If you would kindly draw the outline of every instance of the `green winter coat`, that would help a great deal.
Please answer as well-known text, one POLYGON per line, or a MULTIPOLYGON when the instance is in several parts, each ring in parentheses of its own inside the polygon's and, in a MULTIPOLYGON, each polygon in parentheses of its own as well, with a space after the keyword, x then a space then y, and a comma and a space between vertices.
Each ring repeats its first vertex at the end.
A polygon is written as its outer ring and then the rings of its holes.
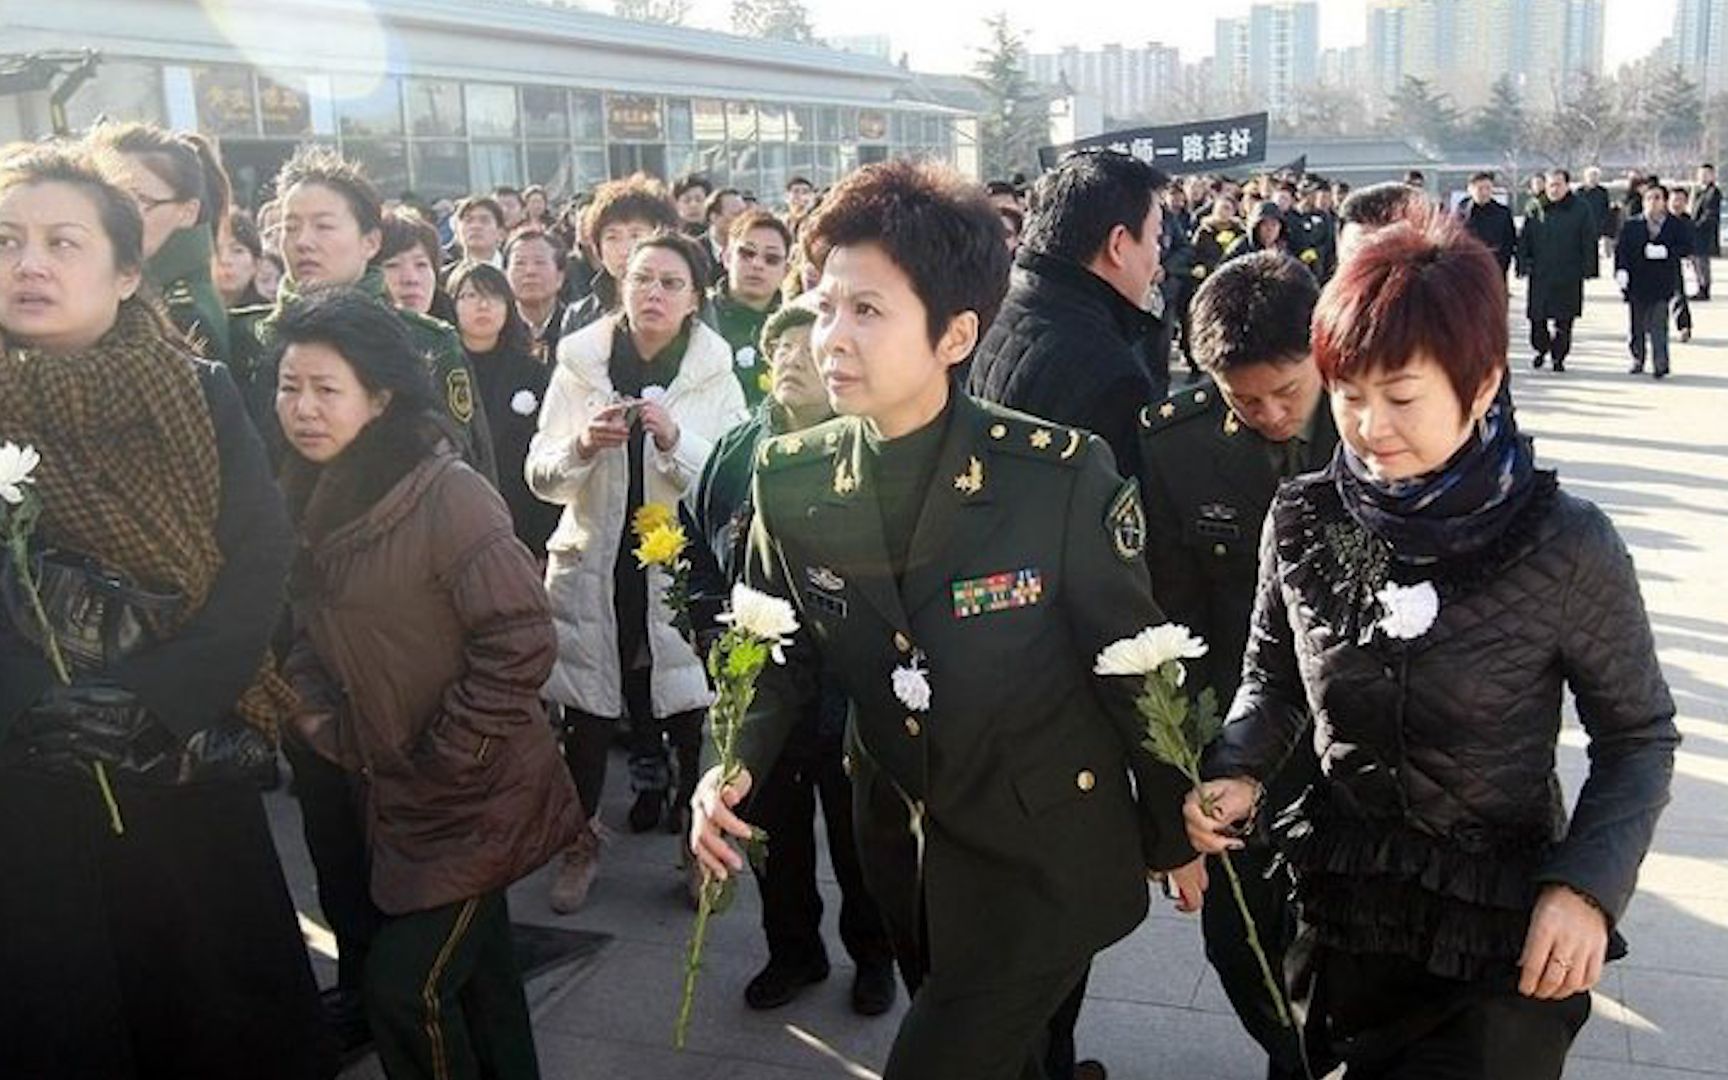
POLYGON ((231 359, 231 336, 229 315, 212 278, 213 241, 210 226, 193 226, 174 232, 155 255, 146 261, 143 271, 145 282, 153 288, 165 306, 172 322, 185 335, 196 353, 205 359, 225 363, 231 359))

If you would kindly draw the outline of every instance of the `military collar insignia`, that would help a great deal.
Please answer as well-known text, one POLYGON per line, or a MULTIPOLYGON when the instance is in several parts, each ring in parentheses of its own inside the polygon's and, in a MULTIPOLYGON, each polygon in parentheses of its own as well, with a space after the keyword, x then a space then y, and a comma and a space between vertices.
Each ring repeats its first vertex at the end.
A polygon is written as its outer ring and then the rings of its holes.
POLYGON ((833 489, 836 495, 849 496, 858 489, 858 480, 854 472, 850 461, 843 459, 838 462, 834 475, 833 489))
POLYGON ((1176 407, 1174 403, 1167 400, 1159 407, 1158 412, 1159 417, 1167 420, 1173 417, 1176 411, 1176 407))
POLYGON ((804 442, 797 433, 781 437, 778 441, 783 454, 791 456, 801 453, 804 448, 804 442))
POLYGON ((983 491, 985 484, 984 469, 982 463, 975 455, 969 459, 969 464, 966 470, 954 478, 954 488, 961 493, 968 496, 976 495, 983 491))
POLYGON ((1059 456, 1065 461, 1073 457, 1079 451, 1083 444, 1083 435, 1078 429, 1070 429, 1068 433, 1068 442, 1064 449, 1059 456))
POLYGON ((1233 410, 1227 412, 1223 424, 1223 431, 1226 436, 1233 436, 1238 434, 1241 428, 1241 424, 1233 410))
POLYGON ((1029 436, 1030 445, 1035 449, 1042 450, 1048 449, 1052 444, 1053 436, 1050 430, 1042 428, 1033 431, 1029 436))

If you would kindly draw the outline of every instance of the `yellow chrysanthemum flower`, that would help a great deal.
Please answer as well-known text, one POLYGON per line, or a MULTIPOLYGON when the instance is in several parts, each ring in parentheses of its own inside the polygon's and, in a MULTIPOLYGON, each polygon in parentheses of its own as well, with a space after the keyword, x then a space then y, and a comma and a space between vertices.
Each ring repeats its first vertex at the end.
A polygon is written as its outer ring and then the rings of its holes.
POLYGON ((640 567, 645 568, 656 565, 669 568, 675 565, 687 546, 688 540, 682 528, 676 525, 663 525, 652 529, 642 536, 641 543, 635 552, 640 567))
POLYGON ((632 519, 632 532, 640 539, 657 529, 676 525, 676 515, 669 505, 658 503, 645 503, 635 513, 632 519))

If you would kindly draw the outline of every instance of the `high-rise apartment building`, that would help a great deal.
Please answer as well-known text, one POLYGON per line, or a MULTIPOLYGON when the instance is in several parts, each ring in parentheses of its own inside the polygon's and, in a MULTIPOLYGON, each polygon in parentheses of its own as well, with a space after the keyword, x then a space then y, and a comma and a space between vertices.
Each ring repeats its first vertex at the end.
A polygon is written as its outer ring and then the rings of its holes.
POLYGON ((1280 117, 1294 117, 1300 92, 1319 79, 1319 6, 1311 0, 1279 0, 1254 4, 1245 18, 1218 19, 1215 24, 1214 80, 1216 89, 1228 99, 1245 98, 1280 117))
POLYGON ((1707 98, 1728 89, 1728 0, 1679 0, 1676 10, 1673 33, 1669 43, 1671 61, 1704 90, 1707 98))
POLYGON ((1070 46, 1053 53, 1034 53, 1027 55, 1027 73, 1034 82, 1047 86, 1066 85, 1069 89, 1098 98, 1107 117, 1124 118, 1151 115, 1167 105, 1180 88, 1181 64, 1177 49, 1154 42, 1138 48, 1113 43, 1091 51, 1070 46))
MULTIPOLYGON (((1484 105, 1496 80, 1509 75, 1525 101, 1536 108, 1548 107, 1580 71, 1602 73, 1604 0, 1371 0, 1367 14, 1366 77, 1371 92, 1384 96, 1393 93, 1407 76, 1422 79, 1463 109, 1484 105)), ((1703 0, 1726 6, 1728 0, 1703 0)))

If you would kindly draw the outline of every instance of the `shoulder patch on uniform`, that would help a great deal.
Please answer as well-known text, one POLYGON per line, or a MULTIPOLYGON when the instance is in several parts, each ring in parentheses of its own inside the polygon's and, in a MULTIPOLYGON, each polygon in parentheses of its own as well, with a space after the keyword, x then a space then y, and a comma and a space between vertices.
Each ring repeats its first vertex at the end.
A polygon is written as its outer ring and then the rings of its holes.
POLYGON ((464 425, 471 423, 474 413, 474 401, 471 377, 466 369, 453 369, 446 374, 447 407, 450 415, 464 425))
POLYGON ((1074 466, 1085 460, 1091 437, 1082 430, 1002 409, 992 409, 984 428, 987 445, 994 449, 1029 458, 1074 466))
POLYGON ((1222 399, 1211 379, 1173 394, 1161 402, 1143 407, 1138 415, 1142 430, 1154 432, 1165 429, 1196 417, 1208 415, 1222 405, 1222 399))
POLYGON ((1126 562, 1138 560, 1144 553, 1147 535, 1147 524, 1137 485, 1133 478, 1124 481, 1107 509, 1104 524, 1113 549, 1119 558, 1126 562))

